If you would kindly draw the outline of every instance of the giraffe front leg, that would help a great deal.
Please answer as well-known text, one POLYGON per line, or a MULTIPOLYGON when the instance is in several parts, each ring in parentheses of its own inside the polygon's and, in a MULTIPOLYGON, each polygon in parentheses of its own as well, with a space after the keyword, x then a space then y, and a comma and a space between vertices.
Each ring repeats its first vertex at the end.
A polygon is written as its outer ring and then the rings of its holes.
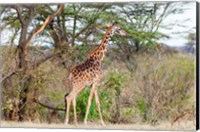
POLYGON ((90 107, 92 99, 94 94, 95 88, 95 84, 93 84, 92 87, 89 97, 87 106, 86 111, 84 122, 85 125, 87 125, 87 120, 90 107))
POLYGON ((98 108, 99 117, 101 121, 102 126, 105 126, 105 124, 103 120, 101 111, 99 98, 98 95, 97 90, 95 90, 94 95, 95 93, 95 98, 96 104, 98 108))

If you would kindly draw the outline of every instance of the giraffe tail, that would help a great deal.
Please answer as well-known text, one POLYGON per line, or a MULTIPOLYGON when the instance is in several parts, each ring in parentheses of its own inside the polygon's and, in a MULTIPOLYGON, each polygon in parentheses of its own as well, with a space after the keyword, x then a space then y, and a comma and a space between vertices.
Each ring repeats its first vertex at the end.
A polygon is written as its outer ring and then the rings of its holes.
POLYGON ((64 97, 65 98, 65 102, 66 102, 66 98, 69 94, 70 93, 66 93, 64 97))

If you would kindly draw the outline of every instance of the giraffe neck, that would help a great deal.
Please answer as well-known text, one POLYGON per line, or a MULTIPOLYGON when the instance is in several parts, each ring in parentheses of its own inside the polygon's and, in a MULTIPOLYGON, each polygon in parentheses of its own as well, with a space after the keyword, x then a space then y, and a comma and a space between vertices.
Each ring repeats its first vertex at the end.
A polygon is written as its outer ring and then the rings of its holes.
POLYGON ((104 36, 100 45, 94 50, 89 54, 87 58, 89 59, 90 58, 95 58, 95 60, 100 62, 101 63, 103 59, 104 58, 107 51, 108 45, 108 44, 110 40, 113 35, 113 33, 112 26, 110 26, 104 36))

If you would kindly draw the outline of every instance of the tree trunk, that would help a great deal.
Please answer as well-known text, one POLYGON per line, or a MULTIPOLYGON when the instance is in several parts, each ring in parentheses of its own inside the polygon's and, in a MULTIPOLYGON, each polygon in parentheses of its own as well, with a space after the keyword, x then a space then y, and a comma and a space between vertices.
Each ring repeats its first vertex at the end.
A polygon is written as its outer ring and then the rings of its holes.
POLYGON ((32 77, 29 72, 30 72, 28 59, 29 49, 30 44, 34 37, 43 31, 46 25, 50 23, 59 13, 63 8, 63 5, 58 5, 58 8, 56 12, 52 15, 46 18, 42 25, 38 28, 33 29, 29 36, 28 33, 28 28, 31 22, 36 14, 36 7, 34 6, 28 6, 26 7, 22 5, 16 5, 12 7, 16 10, 21 26, 21 31, 19 40, 18 51, 18 58, 19 62, 18 65, 18 69, 22 69, 22 71, 20 73, 20 81, 21 83, 19 84, 21 89, 20 88, 19 98, 19 102, 17 105, 18 109, 19 109, 17 113, 18 113, 19 121, 23 121, 25 119, 26 115, 26 110, 28 95, 30 91, 30 88, 29 88, 31 81, 32 77), (25 17, 25 15, 23 15, 23 8, 28 8, 28 17, 25 17))
POLYGON ((28 61, 27 63, 26 58, 27 57, 25 53, 24 55, 24 51, 23 49, 25 48, 21 47, 19 49, 19 65, 18 67, 23 69, 23 71, 21 73, 22 77, 21 75, 21 79, 23 79, 21 85, 20 83, 21 90, 19 95, 19 99, 18 110, 19 108, 18 114, 19 118, 18 116, 19 121, 23 121, 24 120, 26 116, 25 112, 27 99, 28 98, 27 96, 29 92, 29 86, 31 78, 30 74, 29 76, 27 72, 28 68, 27 70, 28 66, 27 68, 28 63, 27 65, 28 61))
POLYGON ((26 55, 24 53, 24 47, 20 45, 19 44, 18 51, 18 56, 19 62, 18 66, 20 70, 22 67, 23 70, 27 69, 26 55))
POLYGON ((18 112, 19 120, 20 121, 24 121, 26 117, 26 112, 27 102, 29 90, 29 85, 31 81, 31 77, 29 76, 28 76, 25 82, 21 84, 22 88, 21 92, 20 93, 20 98, 19 96, 20 100, 19 98, 20 101, 18 106, 19 110, 18 112))
POLYGON ((18 119, 19 121, 23 121, 25 116, 26 116, 25 114, 25 110, 27 98, 27 95, 29 91, 28 87, 30 86, 28 86, 29 82, 29 78, 31 77, 26 77, 24 80, 25 75, 26 76, 27 76, 28 64, 27 59, 27 55, 28 51, 25 51, 26 37, 26 35, 28 27, 27 25, 23 25, 22 28, 21 36, 19 41, 18 50, 18 58, 19 62, 18 67, 20 69, 22 69, 21 75, 21 79, 23 79, 24 79, 22 82, 20 85, 21 89, 19 96, 18 113, 18 119))

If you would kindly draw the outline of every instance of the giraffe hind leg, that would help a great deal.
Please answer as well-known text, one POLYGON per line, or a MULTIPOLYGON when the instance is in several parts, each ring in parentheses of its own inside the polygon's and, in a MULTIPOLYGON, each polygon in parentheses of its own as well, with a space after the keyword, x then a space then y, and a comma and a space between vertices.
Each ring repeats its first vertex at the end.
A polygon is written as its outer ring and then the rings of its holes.
POLYGON ((92 87, 89 97, 87 106, 86 111, 84 122, 85 125, 87 125, 87 120, 88 116, 91 103, 94 93, 96 87, 94 83, 92 86, 92 87))
POLYGON ((97 91, 96 89, 94 93, 95 94, 95 98, 96 104, 98 109, 99 117, 101 121, 102 126, 105 126, 105 124, 103 120, 100 106, 100 103, 97 91))

